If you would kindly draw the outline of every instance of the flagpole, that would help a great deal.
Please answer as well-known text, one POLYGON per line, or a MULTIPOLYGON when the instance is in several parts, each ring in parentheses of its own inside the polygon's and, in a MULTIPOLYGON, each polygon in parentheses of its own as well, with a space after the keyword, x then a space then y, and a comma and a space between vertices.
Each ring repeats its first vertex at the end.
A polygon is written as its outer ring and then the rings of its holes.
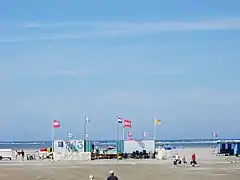
POLYGON ((52 133, 52 152, 54 152, 54 132, 53 121, 53 119, 51 123, 52 133))
POLYGON ((118 143, 119 137, 119 123, 117 121, 117 139, 116 137, 117 141, 118 143))
POLYGON ((69 135, 70 132, 67 133, 68 139, 69 142, 70 140, 70 133, 69 135))
POLYGON ((123 124, 123 130, 122 134, 123 132, 122 136, 123 142, 125 139, 125 129, 123 124))
POLYGON ((85 116, 84 125, 84 140, 86 140, 87 136, 86 138, 87 130, 87 116, 85 116))
POLYGON ((117 136, 116 140, 117 138, 116 143, 116 150, 117 156, 117 160, 119 160, 118 157, 119 143, 119 123, 117 120, 117 136))
POLYGON ((214 138, 214 132, 212 132, 212 148, 214 148, 214 142, 213 144, 214 138))
POLYGON ((155 142, 156 138, 156 123, 154 118, 153 121, 153 125, 154 123, 153 132, 154 130, 153 135, 153 139, 155 142))

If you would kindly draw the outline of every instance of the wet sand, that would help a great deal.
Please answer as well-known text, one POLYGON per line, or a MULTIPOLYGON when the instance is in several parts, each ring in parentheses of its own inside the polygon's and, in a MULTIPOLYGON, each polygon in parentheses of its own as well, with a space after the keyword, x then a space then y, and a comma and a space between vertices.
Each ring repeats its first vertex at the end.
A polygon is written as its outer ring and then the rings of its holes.
POLYGON ((172 180, 198 180, 207 179, 216 180, 214 179, 222 180, 228 178, 228 180, 237 179, 240 174, 240 162, 238 158, 234 157, 218 157, 212 154, 212 149, 187 149, 185 150, 179 150, 178 153, 180 156, 184 154, 188 159, 193 151, 198 155, 199 153, 199 163, 198 167, 194 167, 181 165, 177 167, 172 165, 172 159, 164 160, 103 160, 83 162, 75 161, 61 161, 56 162, 48 161, 12 161, 0 162, 0 180, 14 180, 19 179, 30 180, 39 179, 54 180, 52 179, 61 180, 68 180, 87 179, 90 174, 94 175, 96 180, 101 179, 101 180, 106 179, 109 170, 114 170, 119 179, 126 180, 157 180, 161 179, 172 180), (237 161, 232 164, 231 161, 237 161))

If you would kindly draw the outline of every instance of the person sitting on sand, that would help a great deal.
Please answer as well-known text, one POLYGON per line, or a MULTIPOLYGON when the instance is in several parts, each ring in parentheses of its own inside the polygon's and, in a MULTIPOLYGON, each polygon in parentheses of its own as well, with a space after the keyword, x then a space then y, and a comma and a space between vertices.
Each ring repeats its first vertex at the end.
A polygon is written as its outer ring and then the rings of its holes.
POLYGON ((176 154, 175 157, 175 161, 178 163, 180 160, 180 158, 178 154, 176 154))
POLYGON ((89 180, 93 180, 94 178, 94 176, 93 175, 89 175, 89 180))
POLYGON ((174 159, 173 164, 176 165, 181 164, 181 160, 178 154, 177 153, 174 157, 174 159))
POLYGON ((112 170, 109 171, 109 175, 107 179, 108 180, 118 180, 118 177, 114 175, 114 171, 112 170))
POLYGON ((183 156, 182 159, 183 164, 187 164, 187 162, 185 156, 183 156))
POLYGON ((177 153, 175 156, 176 161, 177 160, 179 160, 179 155, 177 153))

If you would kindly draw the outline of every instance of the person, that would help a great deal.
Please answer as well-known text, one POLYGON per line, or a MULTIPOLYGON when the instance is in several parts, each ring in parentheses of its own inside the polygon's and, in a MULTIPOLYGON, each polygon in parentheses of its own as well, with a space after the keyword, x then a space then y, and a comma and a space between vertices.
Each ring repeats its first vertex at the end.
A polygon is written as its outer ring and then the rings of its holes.
POLYGON ((18 150, 16 148, 15 153, 15 158, 17 161, 18 157, 18 150))
POLYGON ((180 160, 180 158, 178 154, 175 155, 175 160, 178 161, 180 160))
POLYGON ((25 157, 25 153, 24 150, 21 150, 22 157, 22 161, 24 161, 25 157))
POLYGON ((93 175, 89 175, 89 180, 93 180, 94 178, 94 176, 93 175))
POLYGON ((181 162, 180 157, 177 153, 174 158, 173 163, 175 165, 181 164, 181 162))
POLYGON ((196 160, 196 156, 194 152, 192 155, 192 160, 190 164, 193 166, 195 166, 197 164, 196 160))
POLYGON ((114 171, 112 170, 109 171, 109 175, 107 179, 108 180, 118 180, 118 177, 114 175, 114 171))
POLYGON ((187 162, 185 156, 183 156, 182 159, 183 164, 187 164, 187 162))

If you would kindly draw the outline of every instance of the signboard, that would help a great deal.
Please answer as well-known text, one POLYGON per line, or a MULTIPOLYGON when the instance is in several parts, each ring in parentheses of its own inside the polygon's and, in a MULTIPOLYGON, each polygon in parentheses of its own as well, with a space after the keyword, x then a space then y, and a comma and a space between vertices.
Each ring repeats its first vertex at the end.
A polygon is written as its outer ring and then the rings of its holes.
POLYGON ((54 143, 54 151, 57 152, 84 152, 84 140, 71 140, 67 141, 63 140, 55 140, 54 143))

